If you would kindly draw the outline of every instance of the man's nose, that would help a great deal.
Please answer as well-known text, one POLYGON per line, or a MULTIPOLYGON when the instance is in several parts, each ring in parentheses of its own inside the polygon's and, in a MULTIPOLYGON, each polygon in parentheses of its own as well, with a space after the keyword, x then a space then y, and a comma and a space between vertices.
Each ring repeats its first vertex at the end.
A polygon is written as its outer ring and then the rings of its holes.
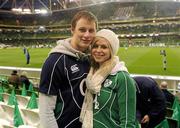
POLYGON ((84 34, 85 37, 90 36, 90 32, 88 31, 87 30, 84 34))

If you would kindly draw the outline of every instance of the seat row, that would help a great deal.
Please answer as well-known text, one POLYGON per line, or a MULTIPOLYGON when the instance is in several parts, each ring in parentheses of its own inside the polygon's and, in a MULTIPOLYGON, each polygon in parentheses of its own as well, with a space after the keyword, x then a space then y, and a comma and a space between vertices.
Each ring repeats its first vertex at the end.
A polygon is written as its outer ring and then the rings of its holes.
POLYGON ((3 104, 3 102, 1 102, 0 105, 0 128, 12 128, 16 127, 21 128, 40 128, 40 127, 39 110, 37 109, 30 109, 18 107, 17 103, 16 105, 11 105, 3 104))

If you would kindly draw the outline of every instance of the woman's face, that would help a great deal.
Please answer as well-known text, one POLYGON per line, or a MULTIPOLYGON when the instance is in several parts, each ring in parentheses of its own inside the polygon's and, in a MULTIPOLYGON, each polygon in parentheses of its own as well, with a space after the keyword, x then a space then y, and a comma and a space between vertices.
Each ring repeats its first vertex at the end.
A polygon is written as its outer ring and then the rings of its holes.
POLYGON ((91 52, 93 59, 94 57, 95 62, 99 63, 100 65, 106 61, 110 59, 111 55, 111 51, 110 50, 112 49, 110 49, 108 40, 104 39, 106 38, 99 37, 98 38, 94 44, 92 46, 91 52))

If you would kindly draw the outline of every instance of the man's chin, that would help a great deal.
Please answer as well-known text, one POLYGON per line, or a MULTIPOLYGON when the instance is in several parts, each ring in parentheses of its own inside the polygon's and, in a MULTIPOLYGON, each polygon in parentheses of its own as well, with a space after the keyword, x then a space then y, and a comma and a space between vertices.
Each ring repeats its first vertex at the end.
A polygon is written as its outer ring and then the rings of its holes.
POLYGON ((82 42, 82 44, 81 42, 82 46, 86 47, 90 47, 88 46, 92 43, 86 42, 82 42))
POLYGON ((82 44, 89 45, 92 43, 89 41, 82 41, 82 44))

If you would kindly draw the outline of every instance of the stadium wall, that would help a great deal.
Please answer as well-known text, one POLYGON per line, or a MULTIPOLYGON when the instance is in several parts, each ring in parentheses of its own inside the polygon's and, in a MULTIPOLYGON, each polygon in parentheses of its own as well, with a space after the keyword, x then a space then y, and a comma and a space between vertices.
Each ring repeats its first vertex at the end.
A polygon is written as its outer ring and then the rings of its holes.
MULTIPOLYGON (((39 68, 28 68, 12 67, 0 66, 0 75, 5 76, 9 76, 11 74, 12 70, 17 70, 18 72, 18 74, 20 74, 24 71, 26 71, 28 75, 28 78, 32 80, 35 86, 38 87, 40 78, 41 69, 39 68)), ((156 80, 157 83, 160 84, 160 82, 165 80, 166 81, 168 82, 169 87, 170 91, 174 92, 172 93, 175 94, 176 94, 179 90, 180 91, 180 86, 179 88, 178 86, 179 82, 180 84, 180 77, 176 76, 169 76, 153 75, 137 74, 131 74, 131 76, 144 76, 151 77, 156 80), (178 87, 179 89, 178 91, 178 87)))

